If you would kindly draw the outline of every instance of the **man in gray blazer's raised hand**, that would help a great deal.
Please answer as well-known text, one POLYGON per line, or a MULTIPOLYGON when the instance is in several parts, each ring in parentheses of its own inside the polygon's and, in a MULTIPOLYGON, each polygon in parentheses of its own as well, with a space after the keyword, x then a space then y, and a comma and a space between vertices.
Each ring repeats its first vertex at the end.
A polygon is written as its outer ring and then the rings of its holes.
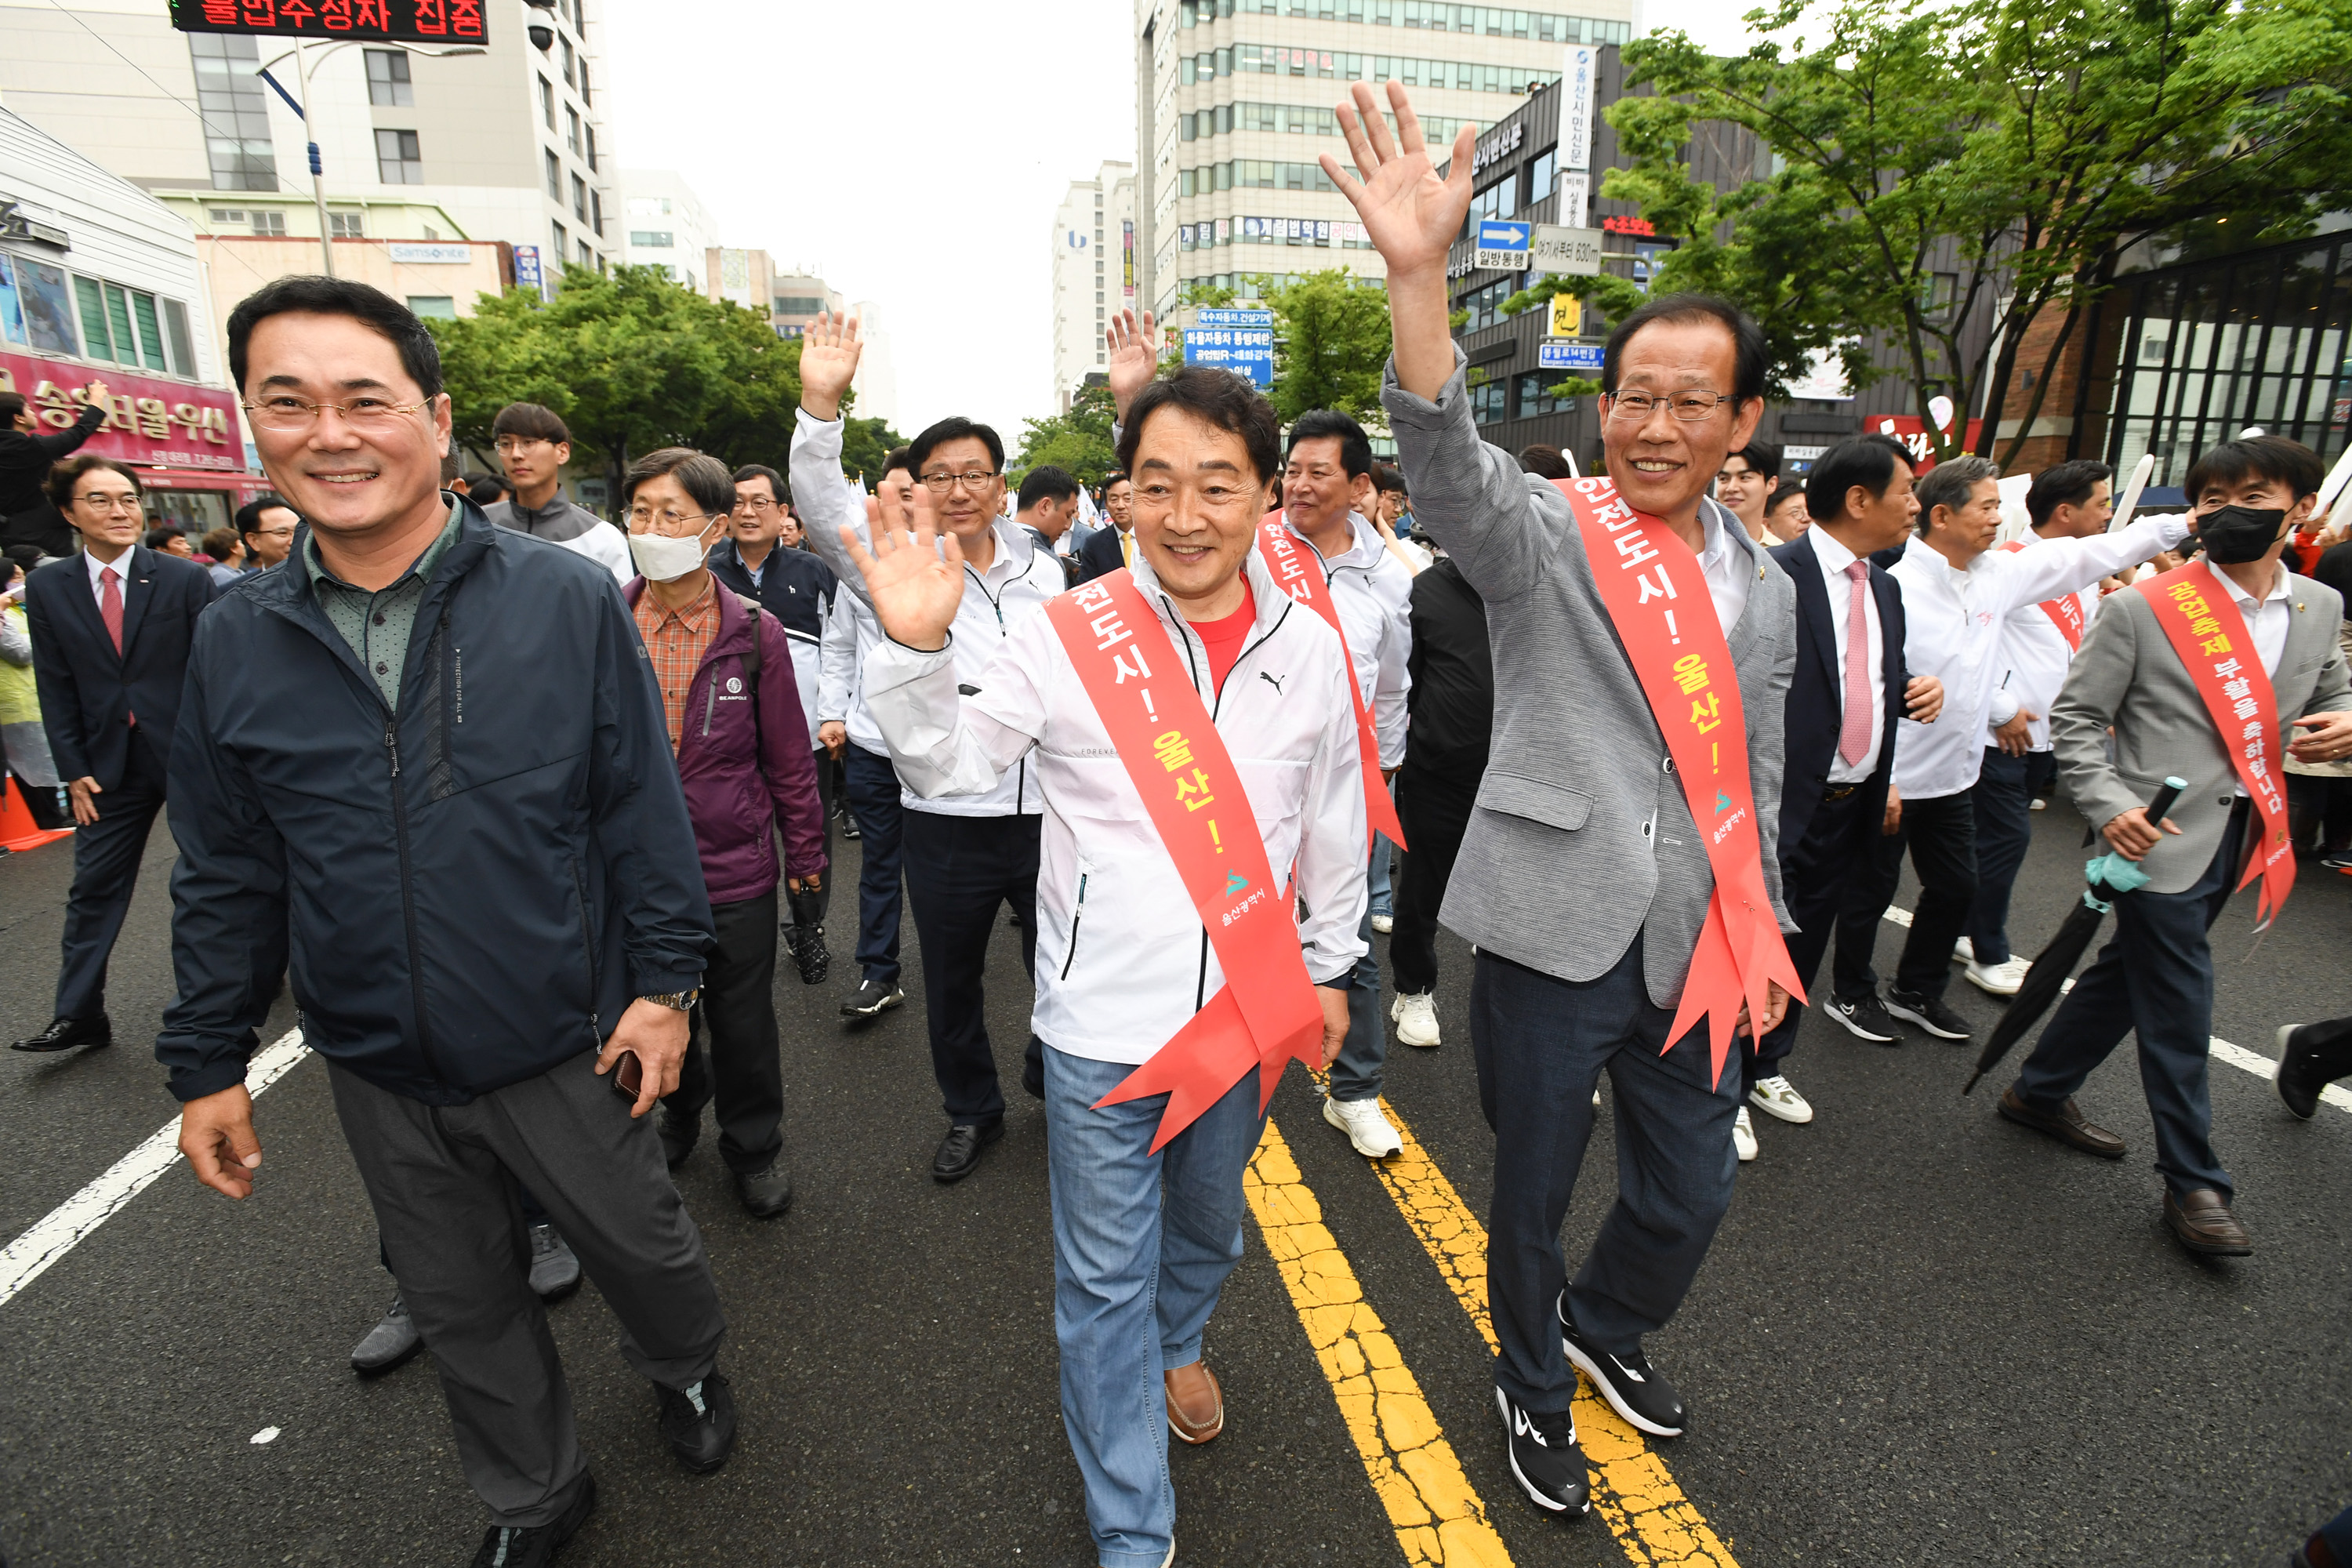
POLYGON ((1493 745, 1440 919, 1478 948, 1470 1023, 1485 1110, 1497 1140, 1488 1259, 1488 1293, 1499 1347, 1496 1387, 1515 1475, 1538 1507, 1569 1514, 1590 1505, 1570 1408, 1580 1367, 1624 1417, 1648 1434, 1676 1436, 1687 1423, 1684 1401, 1643 1352, 1643 1337, 1669 1321, 1693 1280, 1731 1195, 1739 1073, 1721 1070, 1734 1016, 1769 1030, 1785 1010, 1788 968, 1777 857, 1784 703, 1794 667, 1794 587, 1730 513, 1705 494, 1727 455, 1748 444, 1761 415, 1767 350, 1756 325, 1721 301, 1684 295, 1654 301, 1620 323, 1606 348, 1601 406, 1609 481, 1545 482, 1478 438, 1447 318, 1446 256, 1470 200, 1471 135, 1465 131, 1441 181, 1402 89, 1390 83, 1393 139, 1366 85, 1338 110, 1361 180, 1327 154, 1321 164, 1356 206, 1386 262, 1395 350, 1383 395, 1419 520, 1486 601, 1496 659, 1493 745), (1558 1235, 1591 1128, 1594 1087, 1607 1070, 1621 1129, 1619 1197, 1575 1280, 1568 1285, 1558 1235))

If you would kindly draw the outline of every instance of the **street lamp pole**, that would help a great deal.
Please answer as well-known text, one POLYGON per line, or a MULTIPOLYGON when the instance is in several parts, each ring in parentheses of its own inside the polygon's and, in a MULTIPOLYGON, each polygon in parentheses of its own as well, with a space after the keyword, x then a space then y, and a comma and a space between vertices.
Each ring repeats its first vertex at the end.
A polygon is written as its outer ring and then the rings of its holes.
POLYGON ((323 191, 322 164, 315 124, 309 120, 308 111, 311 99, 309 57, 299 40, 294 47, 301 94, 301 111, 308 140, 308 157, 312 182, 324 275, 330 278, 335 277, 328 214, 323 191))

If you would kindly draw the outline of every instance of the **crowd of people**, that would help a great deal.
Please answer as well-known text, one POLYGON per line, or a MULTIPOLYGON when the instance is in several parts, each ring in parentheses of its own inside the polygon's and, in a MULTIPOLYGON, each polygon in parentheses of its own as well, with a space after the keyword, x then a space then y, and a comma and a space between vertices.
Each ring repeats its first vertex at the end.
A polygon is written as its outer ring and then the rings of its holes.
MULTIPOLYGON (((554 410, 517 403, 492 422, 500 476, 459 473, 436 342, 405 308, 362 283, 301 277, 268 284, 229 317, 229 364, 275 491, 201 543, 149 534, 135 469, 76 449, 93 424, 0 444, 0 480, 26 535, 0 605, 0 727, 16 789, 78 828, 53 1023, 15 1048, 54 1053, 110 1042, 104 977, 155 815, 169 812, 175 994, 156 1038, 196 1179, 243 1198, 263 1163, 245 1075, 272 1004, 289 985, 375 1214, 394 1300, 352 1356, 371 1375, 432 1351, 467 1478, 491 1516, 476 1564, 546 1563, 596 1504, 543 1305, 593 1279, 682 1466, 716 1470, 736 1440, 722 1306, 700 1234, 671 1180, 709 1119, 744 1210, 772 1219, 791 1206, 775 991, 780 948, 804 985, 827 983, 835 829, 860 845, 847 1027, 904 1005, 900 910, 911 914, 942 1121, 931 1176, 963 1181, 1003 1135, 1007 1103, 984 1014, 987 943, 1009 910, 1034 987, 1021 1088, 1045 1104, 1063 1410, 1099 1563, 1151 1568, 1176 1556, 1167 1443, 1214 1441, 1227 1404, 1203 1340, 1244 1240, 1243 1170, 1290 1059, 1322 1076, 1324 1120, 1369 1161, 1400 1151, 1381 1102, 1389 1038, 1425 1050, 1465 1024, 1496 1152, 1487 1264, 1497 1410, 1512 1473, 1538 1509, 1573 1517, 1591 1505, 1571 1404, 1580 1374, 1643 1433, 1679 1436, 1690 1407, 1644 1347, 1690 1290, 1764 1119, 1813 1121, 1790 1065, 1822 959, 1837 949, 1824 1014, 1861 1040, 1969 1039, 1949 977, 2011 997, 2028 975, 2007 911, 2042 797, 2061 785, 2139 879, 2113 892, 2116 931, 2021 1065, 1998 1113, 2096 1157, 2126 1152, 2073 1101, 2087 1073, 2136 1032, 2170 1234, 2200 1256, 2251 1252, 2212 1135, 2206 1064, 2215 980, 2207 931, 2249 880, 2273 919, 2304 854, 2346 869, 2352 721, 2343 608, 2352 547, 2325 530, 2317 457, 2259 434, 2213 446, 2184 475, 2188 511, 2111 525, 2114 474, 2071 461, 2032 477, 2025 531, 2004 543, 1998 467, 1859 436, 1790 477, 1762 441, 1767 341, 1738 309, 1696 294, 1654 299, 1617 322, 1605 352, 1601 472, 1481 442, 1448 320, 1445 260, 1469 202, 1467 132, 1441 179, 1401 89, 1339 109, 1354 170, 1323 158, 1386 260, 1394 350, 1382 394, 1398 461, 1342 412, 1293 420, 1224 370, 1159 368, 1155 321, 1121 315, 1106 334, 1118 468, 1096 493, 1052 466, 1009 479, 996 431, 949 416, 888 455, 870 488, 843 470, 844 403, 862 354, 857 321, 821 316, 802 342, 802 398, 782 469, 666 447, 627 465, 617 530, 562 493, 571 434, 554 410), (1559 1234, 1609 1079, 1620 1190, 1572 1277, 1559 1234), (1440 1020, 1438 927, 1472 944, 1468 1018, 1440 1020), (1906 852, 1921 888, 1891 979, 1873 953, 1906 852), (2144 806, 2167 774, 2183 786, 2158 821, 2144 806)), ((2284 1028, 2278 1094, 2301 1117, 2352 1063, 2352 1024, 2284 1028)))

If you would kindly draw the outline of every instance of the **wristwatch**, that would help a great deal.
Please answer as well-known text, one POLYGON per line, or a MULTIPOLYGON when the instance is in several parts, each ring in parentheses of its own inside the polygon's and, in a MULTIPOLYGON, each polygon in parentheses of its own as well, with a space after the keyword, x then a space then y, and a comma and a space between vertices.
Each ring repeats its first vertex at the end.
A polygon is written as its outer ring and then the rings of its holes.
POLYGON ((690 1011, 699 998, 699 987, 675 993, 649 994, 639 999, 680 1012, 690 1011))

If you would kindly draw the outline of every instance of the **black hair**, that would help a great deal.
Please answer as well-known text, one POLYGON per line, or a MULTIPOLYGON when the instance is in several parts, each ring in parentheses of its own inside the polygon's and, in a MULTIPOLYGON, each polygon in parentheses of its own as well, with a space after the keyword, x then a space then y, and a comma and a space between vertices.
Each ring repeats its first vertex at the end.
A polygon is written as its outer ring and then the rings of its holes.
POLYGON ((1408 488, 1400 468, 1395 464, 1377 463, 1372 468, 1372 477, 1376 490, 1384 493, 1409 495, 1408 488))
POLYGON ((0 391, 0 430, 12 428, 16 420, 28 405, 24 395, 11 391, 0 391))
POLYGON ((2024 501, 2032 524, 2036 529, 2045 524, 2060 505, 2081 505, 2089 500, 2100 482, 2112 480, 2115 471, 2108 464, 2092 459, 2075 459, 2055 465, 2036 476, 2024 501))
POLYGON ((514 436, 529 439, 541 439, 569 445, 571 438, 566 423, 550 408, 534 403, 516 402, 502 407, 493 421, 493 437, 514 436))
POLYGON ((1727 455, 1727 461, 1731 458, 1738 458, 1747 462, 1750 470, 1769 478, 1778 479, 1782 460, 1782 447, 1773 444, 1757 440, 1738 450, 1727 455))
POLYGON ((468 497, 478 505, 486 506, 506 498, 513 489, 504 478, 483 471, 477 471, 465 476, 468 497))
POLYGON ((1069 500, 1076 499, 1079 488, 1075 479, 1061 468, 1049 464, 1034 467, 1023 479, 1018 492, 1017 510, 1025 512, 1045 500, 1069 500))
POLYGON ((295 510, 286 500, 273 493, 267 493, 257 498, 238 509, 235 515, 235 522, 240 536, 262 531, 261 514, 268 510, 295 510))
POLYGON ((111 458, 83 452, 65 458, 51 468, 44 488, 48 498, 61 513, 70 513, 73 490, 86 474, 99 468, 119 473, 130 480, 134 497, 143 496, 143 489, 135 471, 128 465, 111 458))
POLYGON ((760 464, 748 464, 738 468, 732 475, 732 481, 738 485, 755 479, 765 479, 769 483, 772 497, 780 503, 789 503, 791 497, 790 489, 782 475, 771 467, 760 464))
POLYGON ((1806 493, 1805 486, 1799 484, 1785 484, 1772 490, 1765 500, 1764 515, 1769 518, 1780 510, 1793 501, 1804 497, 1806 493))
POLYGON ((148 530, 142 540, 145 547, 153 551, 164 550, 172 539, 181 536, 181 531, 176 525, 160 524, 148 530))
POLYGON ((1843 516, 1845 496, 1850 489, 1859 485, 1875 498, 1883 496, 1893 480, 1897 462, 1909 471, 1916 466, 1911 452, 1891 436, 1874 433, 1841 441, 1817 460, 1808 474, 1804 486, 1808 512, 1816 523, 1834 521, 1843 516))
POLYGON ((274 279, 246 298, 231 312, 227 325, 231 382, 241 391, 246 388, 248 369, 247 346, 253 329, 265 319, 281 313, 301 312, 350 317, 386 338, 398 351, 404 370, 427 399, 444 391, 439 350, 430 332, 412 311, 383 291, 355 280, 312 275, 295 275, 274 279))
POLYGON ((951 416, 937 422, 914 437, 908 446, 908 473, 919 478, 931 453, 940 446, 952 440, 973 438, 981 440, 989 451, 992 468, 1001 473, 1004 462, 1003 443, 997 433, 990 426, 961 416, 951 416))
POLYGON ((1712 321, 1725 327, 1735 344, 1734 385, 1727 390, 1736 400, 1735 406, 1764 397, 1769 356, 1769 342, 1761 328, 1747 313, 1728 302, 1706 295, 1685 292, 1667 295, 1650 300, 1629 314, 1611 333, 1603 352, 1602 384, 1604 394, 1615 395, 1624 349, 1640 330, 1655 322, 1684 323, 1712 321))
POLYGON ((909 447, 903 445, 890 449, 883 459, 880 478, 896 469, 905 469, 911 475, 913 470, 910 465, 909 447))
POLYGON ((1344 475, 1350 479, 1369 474, 1373 464, 1369 438, 1356 421, 1342 413, 1328 409, 1317 409, 1302 414, 1292 426, 1285 453, 1290 456, 1303 440, 1335 437, 1339 440, 1340 463, 1344 475))
POLYGON ((672 476, 706 516, 730 514, 735 505, 734 481, 726 467, 717 459, 691 448, 675 447, 657 449, 634 461, 625 474, 622 497, 625 505, 628 503, 640 485, 655 477, 672 476))
POLYGON ((1523 471, 1548 479, 1571 479, 1576 477, 1559 447, 1547 444, 1536 444, 1521 449, 1517 459, 1523 471))
POLYGON ((1106 498, 1110 488, 1120 483, 1132 484, 1131 475, 1123 469, 1118 469, 1107 474, 1102 481, 1102 491, 1106 498))
POLYGON ((2190 467, 2182 485, 2188 502, 2194 507, 2202 490, 2210 484, 2235 485, 2252 478, 2273 479, 2287 486, 2295 500, 2316 494, 2325 479, 2325 466, 2309 447, 2285 437, 2265 436, 2220 443, 2202 453, 2190 467))
POLYGON ((1280 421, 1271 403, 1247 380, 1220 367, 1186 365, 1150 383, 1136 398, 1120 430, 1118 456, 1123 474, 1133 473, 1139 437, 1150 416, 1164 408, 1180 409, 1211 426, 1241 437, 1261 486, 1277 478, 1281 463, 1280 421))

